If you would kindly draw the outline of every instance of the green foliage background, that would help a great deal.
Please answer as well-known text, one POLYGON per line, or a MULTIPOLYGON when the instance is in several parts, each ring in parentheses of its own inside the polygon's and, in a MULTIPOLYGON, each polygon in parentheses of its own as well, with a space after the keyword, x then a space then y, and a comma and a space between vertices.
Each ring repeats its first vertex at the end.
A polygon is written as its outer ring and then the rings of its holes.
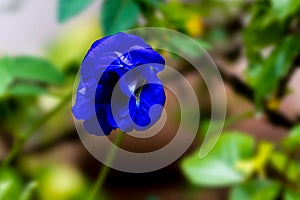
MULTIPOLYGON (((123 0, 104 0, 99 8, 98 27, 83 25, 81 29, 89 30, 90 35, 82 35, 78 27, 78 33, 64 36, 53 43, 46 57, 35 57, 30 55, 18 56, 0 55, 0 98, 1 140, 9 144, 9 150, 1 162, 0 175, 0 199, 6 200, 17 199, 27 200, 32 199, 85 199, 89 197, 93 183, 86 175, 75 167, 56 163, 52 165, 38 157, 26 158, 24 147, 31 138, 38 138, 38 146, 42 147, 54 144, 62 137, 69 137, 70 133, 75 135, 71 120, 65 124, 59 122, 66 118, 71 119, 70 108, 73 83, 81 61, 88 47, 95 39, 127 29, 144 26, 155 26, 169 28, 185 33, 203 45, 212 55, 235 61, 239 55, 247 58, 247 67, 243 72, 243 77, 234 77, 222 73, 224 80, 238 94, 245 97, 255 106, 255 110, 240 116, 227 116, 226 127, 248 118, 256 118, 263 115, 269 119, 266 123, 285 128, 288 132, 281 142, 259 141, 250 134, 228 128, 222 134, 212 152, 203 159, 199 159, 197 150, 181 159, 178 165, 187 182, 188 187, 195 187, 200 190, 208 188, 225 188, 228 192, 227 198, 233 200, 247 199, 262 200, 271 200, 275 199, 296 200, 300 198, 300 164, 299 160, 300 130, 299 120, 292 121, 279 112, 279 106, 284 98, 292 93, 287 86, 300 64, 300 0, 226 1, 197 1, 123 0), (45 99, 49 102, 54 101, 53 105, 49 104, 46 109, 41 107, 39 103, 45 99), (234 35, 238 35, 241 40, 235 46, 234 35)), ((80 16, 81 12, 94 5, 96 0, 58 0, 57 19, 61 24, 80 16)), ((173 45, 183 49, 188 54, 193 56, 194 51, 185 42, 174 39, 173 45)), ((105 199, 110 196, 100 192, 97 197, 105 199)), ((206 122, 199 122, 205 130, 206 122)), ((200 134, 198 143, 204 136, 200 134)))

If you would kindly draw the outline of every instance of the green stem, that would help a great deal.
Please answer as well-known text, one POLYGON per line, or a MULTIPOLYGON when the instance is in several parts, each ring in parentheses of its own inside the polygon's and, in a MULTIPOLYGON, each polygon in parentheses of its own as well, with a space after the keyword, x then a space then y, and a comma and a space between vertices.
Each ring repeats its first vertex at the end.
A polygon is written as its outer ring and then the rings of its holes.
POLYGON ((72 94, 71 92, 70 94, 66 95, 58 105, 49 112, 34 123, 29 127, 27 131, 21 134, 17 134, 18 136, 16 139, 12 149, 4 160, 3 162, 3 166, 7 166, 18 154, 21 150, 25 143, 27 139, 28 138, 38 129, 46 122, 50 119, 58 112, 63 108, 64 108, 67 103, 71 100, 72 94))
POLYGON ((25 137, 27 137, 31 135, 38 129, 46 122, 50 119, 57 113, 62 109, 64 108, 66 104, 68 104, 71 99, 72 95, 72 93, 69 93, 69 94, 65 96, 59 104, 49 112, 33 124, 25 133, 25 137))
POLYGON ((4 165, 4 167, 8 165, 14 158, 17 155, 21 148, 23 143, 24 143, 23 139, 22 139, 18 137, 18 139, 17 137, 12 148, 4 160, 2 164, 3 167, 4 165))
POLYGON ((237 122, 241 121, 245 119, 247 119, 254 116, 256 114, 252 111, 249 111, 239 114, 236 115, 227 119, 224 124, 224 128, 225 128, 232 125, 233 124, 237 122))
POLYGON ((88 200, 92 200, 96 199, 97 194, 101 191, 105 180, 110 170, 110 167, 107 165, 110 165, 113 161, 116 154, 116 151, 123 138, 125 133, 124 132, 120 132, 119 134, 118 132, 114 141, 114 144, 110 150, 109 149, 108 155, 106 160, 106 164, 104 164, 99 173, 97 179, 89 197, 88 200))

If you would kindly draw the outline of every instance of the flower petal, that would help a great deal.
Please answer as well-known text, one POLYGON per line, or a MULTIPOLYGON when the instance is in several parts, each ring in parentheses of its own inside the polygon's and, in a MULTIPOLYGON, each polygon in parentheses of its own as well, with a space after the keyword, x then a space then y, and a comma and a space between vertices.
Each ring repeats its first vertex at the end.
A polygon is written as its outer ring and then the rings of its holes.
POLYGON ((72 111, 75 118, 85 120, 90 118, 94 116, 95 114, 94 104, 91 100, 94 98, 90 98, 89 93, 90 88, 85 86, 82 82, 83 81, 80 81, 78 87, 77 92, 78 90, 76 98, 75 103, 72 108, 72 111))
POLYGON ((143 39, 137 36, 124 33, 118 33, 114 35, 105 37, 94 42, 88 51, 81 65, 80 72, 81 78, 77 90, 76 100, 72 110, 75 118, 85 120, 83 124, 87 132, 96 135, 107 135, 113 130, 119 128, 128 132, 134 129, 143 129, 156 122, 159 118, 165 102, 165 95, 163 87, 157 76, 158 72, 163 70, 165 62, 158 52, 154 51, 143 39), (117 100, 112 100, 112 92, 117 88, 117 100), (134 69, 131 74, 122 78, 124 74, 134 69), (143 87, 137 92, 139 86, 143 87), (113 102, 114 108, 110 107, 113 102))
POLYGON ((111 131, 112 130, 109 124, 107 124, 107 126, 102 127, 103 131, 101 129, 98 120, 96 116, 93 117, 93 118, 86 120, 83 122, 83 126, 85 130, 89 133, 97 136, 101 136, 108 135, 111 131))
POLYGON ((90 100, 86 98, 82 95, 78 94, 76 98, 76 102, 72 108, 72 110, 73 114, 76 119, 85 120, 90 118, 94 116, 95 114, 94 106, 93 105, 90 100))
POLYGON ((163 110, 156 109, 152 114, 152 120, 150 117, 150 111, 151 107, 157 104, 163 107, 166 99, 164 90, 162 85, 160 84, 147 84, 143 86, 143 87, 138 100, 134 97, 133 96, 130 100, 130 105, 133 105, 134 100, 136 103, 136 108, 134 109, 130 109, 130 114, 134 121, 137 125, 143 127, 152 125, 160 118, 161 112, 163 110))
POLYGON ((161 71, 164 69, 165 61, 163 57, 157 52, 155 51, 151 48, 146 48, 142 49, 138 48, 131 48, 129 52, 131 59, 135 62, 135 66, 144 65, 148 65, 153 67, 151 68, 157 72, 161 71))

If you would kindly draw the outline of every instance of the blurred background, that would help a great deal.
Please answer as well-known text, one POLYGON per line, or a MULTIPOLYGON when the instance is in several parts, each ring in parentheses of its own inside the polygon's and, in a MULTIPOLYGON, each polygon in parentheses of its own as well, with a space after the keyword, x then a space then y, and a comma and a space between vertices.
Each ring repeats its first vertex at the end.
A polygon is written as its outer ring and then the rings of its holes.
MULTIPOLYGON (((300 78, 300 0, 171 0, 167 1, 155 0, 53 0, 49 1, 31 0, 0 0, 0 161, 0 199, 6 200, 55 199, 59 200, 70 199, 97 199, 145 199, 149 200, 170 199, 223 199, 238 200, 242 199, 269 200, 277 199, 292 200, 300 199, 300 156, 299 152, 300 138, 300 90, 298 86, 300 78), (227 114, 223 133, 211 153, 203 159, 198 159, 198 152, 210 119, 210 99, 204 82, 186 61, 166 52, 162 52, 167 62, 182 73, 193 86, 198 95, 201 113, 198 134, 190 148, 180 159, 163 169, 153 172, 141 174, 131 174, 110 169, 100 187, 95 187, 97 176, 104 166, 85 149, 76 132, 71 111, 73 84, 83 58, 92 43, 101 37, 132 28, 149 26, 169 28, 183 33, 193 38, 207 50, 217 64, 225 84, 227 97, 227 114)), ((172 139, 179 122, 178 103, 172 94, 167 93, 166 110, 170 112, 171 116, 160 134, 144 142, 125 137, 121 147, 137 152, 145 152, 162 147, 172 139)), ((194 52, 181 41, 173 44, 192 56, 194 52)))

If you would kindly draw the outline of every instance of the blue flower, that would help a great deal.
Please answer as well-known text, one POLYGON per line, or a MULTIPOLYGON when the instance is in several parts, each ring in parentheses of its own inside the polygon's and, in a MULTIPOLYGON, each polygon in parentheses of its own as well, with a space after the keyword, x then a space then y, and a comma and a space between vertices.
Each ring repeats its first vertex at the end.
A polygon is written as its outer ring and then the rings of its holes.
POLYGON ((162 56, 154 50, 138 36, 124 33, 118 33, 114 35, 105 37, 94 42, 85 57, 81 65, 80 72, 80 80, 77 90, 75 103, 72 109, 74 117, 79 120, 84 120, 83 125, 86 131, 95 135, 109 135, 111 131, 118 128, 126 132, 130 132, 134 129, 139 130, 144 130, 151 126, 160 118, 164 104, 166 99, 164 89, 161 82, 156 74, 164 69, 165 62, 162 56))

